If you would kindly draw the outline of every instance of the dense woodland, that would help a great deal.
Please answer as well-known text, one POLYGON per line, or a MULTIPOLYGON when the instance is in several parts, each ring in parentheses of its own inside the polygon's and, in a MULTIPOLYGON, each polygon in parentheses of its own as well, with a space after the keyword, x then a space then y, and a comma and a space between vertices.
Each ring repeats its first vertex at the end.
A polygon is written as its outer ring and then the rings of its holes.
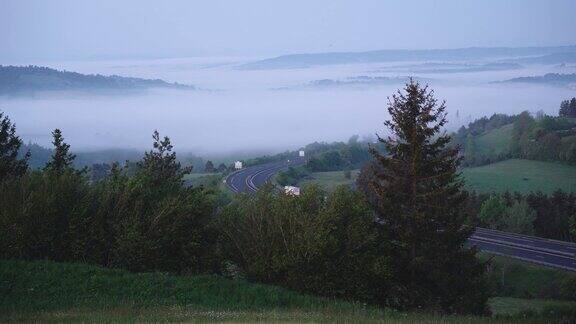
MULTIPOLYGON (((395 136, 395 140, 379 138, 379 144, 370 146, 353 138, 347 143, 309 145, 313 170, 330 169, 335 166, 356 167, 369 161, 361 175, 357 191, 343 186, 328 194, 313 186, 305 189, 302 196, 287 195, 269 185, 254 195, 241 195, 224 200, 217 183, 198 186, 186 186, 183 178, 193 170, 180 164, 169 138, 154 132, 152 146, 137 162, 99 166, 97 180, 87 174, 87 169, 74 168, 75 157, 59 129, 53 131, 53 146, 50 157, 42 168, 30 169, 28 154, 19 155, 23 144, 9 118, 0 114, 0 259, 45 260, 85 262, 138 272, 161 271, 182 274, 213 274, 284 286, 300 292, 357 301, 400 309, 414 309, 446 313, 485 314, 489 288, 486 272, 490 265, 478 259, 476 249, 467 246, 466 241, 477 224, 495 228, 565 239, 570 238, 569 227, 574 231, 575 196, 562 193, 547 197, 537 193, 525 196, 511 194, 500 197, 483 197, 467 193, 459 176, 461 157, 450 136, 440 133, 446 123, 444 104, 438 103, 428 88, 411 81, 403 91, 393 96, 388 108, 391 118, 385 124, 395 136), (519 214, 526 218, 518 221, 519 214)), ((219 168, 207 161, 203 168, 207 173, 219 168)))

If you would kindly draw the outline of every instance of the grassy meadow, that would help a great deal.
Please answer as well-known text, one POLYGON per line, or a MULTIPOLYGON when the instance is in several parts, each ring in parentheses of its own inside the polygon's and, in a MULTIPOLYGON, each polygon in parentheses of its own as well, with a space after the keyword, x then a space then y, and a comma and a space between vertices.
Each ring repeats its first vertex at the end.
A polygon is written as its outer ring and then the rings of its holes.
POLYGON ((465 168, 462 173, 465 180, 467 188, 478 192, 493 192, 516 191, 525 193, 532 191, 541 191, 545 193, 550 193, 558 189, 569 191, 576 192, 576 166, 572 166, 553 162, 548 162, 514 159, 512 159, 479 167, 469 168, 465 168))
MULTIPOLYGON (((558 189, 576 192, 576 166, 572 166, 558 163, 516 159, 512 159, 479 167, 464 168, 462 173, 467 189, 482 193, 513 191, 525 193, 532 191, 541 191, 545 193, 551 193, 558 189)), ((322 188, 329 191, 340 185, 352 185, 359 174, 359 170, 353 170, 351 179, 346 179, 343 171, 317 172, 311 174, 312 178, 301 181, 300 186, 313 183, 317 184, 322 188)))
POLYGON ((527 322, 537 322, 539 310, 545 311, 547 306, 565 306, 570 311, 576 309, 576 302, 541 301, 512 298, 494 298, 489 301, 493 312, 493 317, 455 316, 437 315, 426 313, 407 313, 367 306, 363 304, 309 296, 297 293, 283 288, 214 276, 178 276, 159 273, 132 273, 121 270, 113 270, 91 265, 59 263, 44 261, 27 262, 23 261, 0 261, 0 322, 14 321, 31 322, 45 321, 106 322, 202 322, 210 321, 273 322, 325 322, 412 323, 416 322, 437 323, 457 323, 514 322, 520 319, 516 315, 530 309, 537 316, 527 322))
POLYGON ((304 186, 308 184, 318 184, 321 188, 325 190, 330 191, 340 185, 349 185, 353 184, 356 180, 360 171, 358 170, 351 170, 351 178, 347 179, 344 174, 344 171, 315 172, 311 174, 311 179, 306 179, 300 182, 299 185, 304 186))
POLYGON ((511 124, 490 131, 485 133, 481 135, 476 138, 476 144, 478 149, 480 153, 485 154, 498 154, 506 152, 510 147, 512 135, 513 125, 511 124))

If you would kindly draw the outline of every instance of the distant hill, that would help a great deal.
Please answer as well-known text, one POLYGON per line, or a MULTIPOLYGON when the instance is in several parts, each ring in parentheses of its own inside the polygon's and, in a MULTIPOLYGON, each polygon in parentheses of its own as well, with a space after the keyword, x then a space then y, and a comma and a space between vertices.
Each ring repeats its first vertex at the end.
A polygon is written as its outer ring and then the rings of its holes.
POLYGON ((491 71, 501 71, 519 69, 523 67, 523 66, 517 63, 503 62, 485 63, 481 64, 461 63, 431 62, 425 62, 427 63, 416 64, 389 66, 377 69, 377 70, 371 72, 398 72, 411 73, 428 74, 439 73, 443 74, 448 73, 469 73, 491 71))
POLYGON ((193 86, 167 82, 159 79, 154 80, 128 77, 123 77, 115 75, 109 76, 91 74, 87 75, 74 72, 62 71, 46 67, 32 66, 0 66, 0 95, 7 94, 22 94, 42 91, 85 90, 122 90, 139 89, 162 88, 185 89, 195 89, 193 86))
MULTIPOLYGON (((411 78, 406 76, 392 77, 383 77, 379 76, 375 77, 367 76, 361 75, 363 76, 350 77, 343 79, 323 79, 311 81, 303 84, 287 87, 278 88, 274 90, 289 90, 312 89, 326 89, 338 87, 364 87, 386 85, 402 85, 407 83, 411 78)), ((431 79, 417 78, 412 79, 422 82, 429 82, 431 79)))
POLYGON ((339 64, 364 63, 389 62, 412 61, 460 61, 509 58, 531 57, 548 55, 558 53, 576 53, 576 45, 570 46, 546 47, 522 47, 512 48, 508 47, 482 48, 478 47, 455 49, 404 50, 406 49, 392 50, 385 50, 361 52, 341 52, 285 55, 277 57, 244 64, 238 68, 245 69, 272 69, 295 68, 306 68, 311 66, 339 64))
POLYGON ((549 73, 542 76, 536 76, 518 77, 503 81, 501 82, 510 83, 523 83, 544 84, 562 86, 569 86, 576 85, 576 73, 566 74, 549 73))
POLYGON ((555 53, 542 56, 521 58, 514 60, 514 62, 530 64, 557 64, 576 63, 576 52, 564 52, 560 53, 555 53))

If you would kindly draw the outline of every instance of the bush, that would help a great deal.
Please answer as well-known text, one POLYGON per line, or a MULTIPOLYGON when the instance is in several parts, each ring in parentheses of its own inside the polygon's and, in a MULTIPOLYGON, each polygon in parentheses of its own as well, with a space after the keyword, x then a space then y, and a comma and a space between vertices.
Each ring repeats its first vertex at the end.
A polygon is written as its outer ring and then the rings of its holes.
POLYGON ((304 167, 299 167, 295 168, 291 167, 287 169, 289 170, 283 171, 278 173, 276 180, 279 184, 285 186, 289 185, 294 186, 298 184, 298 182, 310 176, 310 172, 304 167))
POLYGON ((275 193, 271 187, 266 187, 253 196, 244 196, 223 210, 219 215, 215 225, 221 232, 221 246, 225 258, 236 264, 247 279, 284 286, 300 291, 326 296, 348 298, 376 303, 382 302, 389 283, 389 272, 385 241, 378 232, 371 211, 359 194, 343 187, 339 188, 325 199, 324 194, 316 187, 309 187, 302 191, 302 195, 298 197, 275 193))

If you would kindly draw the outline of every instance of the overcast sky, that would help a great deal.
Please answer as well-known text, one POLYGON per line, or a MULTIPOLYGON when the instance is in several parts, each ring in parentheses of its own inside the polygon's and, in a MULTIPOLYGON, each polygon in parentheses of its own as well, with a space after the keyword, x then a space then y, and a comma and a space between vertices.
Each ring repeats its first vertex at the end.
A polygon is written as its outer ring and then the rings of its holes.
POLYGON ((318 0, 228 0, 183 1, 113 0, 0 0, 0 65, 2 60, 130 58, 201 56, 271 55, 302 52, 351 51, 398 48, 449 48, 479 46, 535 46, 576 44, 576 0, 454 0, 450 1, 318 0))

